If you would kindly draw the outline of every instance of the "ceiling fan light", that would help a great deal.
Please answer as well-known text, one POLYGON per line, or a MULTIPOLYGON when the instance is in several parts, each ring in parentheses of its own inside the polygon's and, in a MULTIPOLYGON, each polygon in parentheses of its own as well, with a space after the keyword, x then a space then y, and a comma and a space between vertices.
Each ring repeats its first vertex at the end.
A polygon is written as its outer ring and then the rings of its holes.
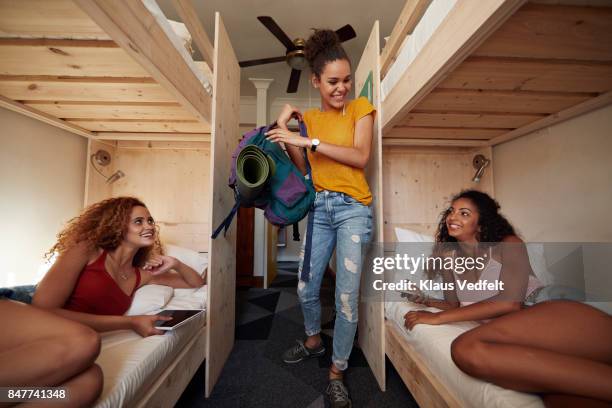
POLYGON ((289 58, 288 63, 291 68, 299 70, 302 70, 306 68, 307 64, 306 58, 302 55, 299 54, 289 58))

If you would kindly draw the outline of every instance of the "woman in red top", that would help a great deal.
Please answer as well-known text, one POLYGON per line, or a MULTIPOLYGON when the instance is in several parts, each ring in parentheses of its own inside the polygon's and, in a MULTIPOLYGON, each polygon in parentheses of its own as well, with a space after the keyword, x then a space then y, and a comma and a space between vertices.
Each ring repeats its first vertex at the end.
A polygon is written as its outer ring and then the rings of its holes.
POLYGON ((84 324, 100 332, 121 329, 132 329, 144 337, 164 333, 154 328, 155 321, 168 319, 158 315, 124 316, 131 303, 134 291, 145 284, 159 284, 178 288, 199 287, 206 281, 195 271, 175 258, 163 255, 154 221, 144 203, 134 197, 119 197, 105 200, 90 206, 79 216, 70 221, 67 227, 58 234, 58 240, 48 254, 59 253, 57 261, 38 285, 33 301, 33 305, 50 310, 59 315, 84 324))

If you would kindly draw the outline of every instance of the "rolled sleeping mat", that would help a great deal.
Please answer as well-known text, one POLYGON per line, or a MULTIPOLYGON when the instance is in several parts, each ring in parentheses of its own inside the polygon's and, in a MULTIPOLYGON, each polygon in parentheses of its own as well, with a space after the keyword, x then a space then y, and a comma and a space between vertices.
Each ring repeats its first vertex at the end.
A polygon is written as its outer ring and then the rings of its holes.
POLYGON ((251 201, 255 200, 264 188, 270 176, 274 174, 275 166, 273 160, 258 147, 253 145, 249 145, 242 149, 238 156, 236 164, 236 173, 237 187, 240 194, 243 198, 251 201))

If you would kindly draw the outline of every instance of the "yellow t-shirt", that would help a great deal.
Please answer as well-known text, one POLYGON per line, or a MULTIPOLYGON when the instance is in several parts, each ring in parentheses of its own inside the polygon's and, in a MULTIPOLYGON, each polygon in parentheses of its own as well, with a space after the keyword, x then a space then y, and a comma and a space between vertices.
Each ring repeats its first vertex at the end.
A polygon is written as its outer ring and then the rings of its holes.
MULTIPOLYGON (((306 111, 303 116, 307 129, 309 138, 318 138, 321 142, 350 147, 354 146, 355 126, 358 120, 369 114, 375 115, 375 109, 364 96, 348 103, 345 107, 345 113, 334 111, 322 111, 317 108, 306 111)), ((369 205, 372 200, 372 195, 365 177, 364 170, 349 166, 338 162, 320 153, 308 151, 308 157, 311 167, 314 186, 317 191, 327 190, 345 193, 365 205, 369 205)))

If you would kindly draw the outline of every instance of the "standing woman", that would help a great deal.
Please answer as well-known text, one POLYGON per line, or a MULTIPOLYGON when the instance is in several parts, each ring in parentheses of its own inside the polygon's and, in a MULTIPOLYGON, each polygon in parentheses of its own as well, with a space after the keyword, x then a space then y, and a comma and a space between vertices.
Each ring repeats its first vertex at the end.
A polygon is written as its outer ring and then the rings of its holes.
POLYGON ((304 241, 312 242, 308 264, 304 266, 304 250, 302 250, 299 271, 298 293, 304 316, 306 339, 284 353, 283 360, 287 363, 296 363, 310 357, 320 357, 325 351, 320 335, 321 327, 321 306, 319 296, 322 277, 335 247, 337 257, 335 303, 337 312, 334 331, 332 364, 329 373, 330 382, 327 391, 333 407, 348 407, 350 403, 348 392, 343 382, 343 373, 347 368, 357 327, 359 286, 364 253, 362 245, 370 242, 372 226, 371 203, 372 197, 364 172, 370 157, 375 108, 363 97, 353 100, 348 100, 352 85, 351 64, 335 32, 330 30, 316 30, 306 43, 305 51, 312 73, 312 83, 321 95, 321 108, 308 110, 303 116, 309 135, 309 139, 288 131, 287 124, 292 116, 300 116, 300 111, 287 104, 277 119, 278 128, 268 131, 268 140, 284 143, 293 161, 302 172, 306 174, 306 165, 303 154, 306 149, 317 194, 313 207, 311 238, 304 241))

